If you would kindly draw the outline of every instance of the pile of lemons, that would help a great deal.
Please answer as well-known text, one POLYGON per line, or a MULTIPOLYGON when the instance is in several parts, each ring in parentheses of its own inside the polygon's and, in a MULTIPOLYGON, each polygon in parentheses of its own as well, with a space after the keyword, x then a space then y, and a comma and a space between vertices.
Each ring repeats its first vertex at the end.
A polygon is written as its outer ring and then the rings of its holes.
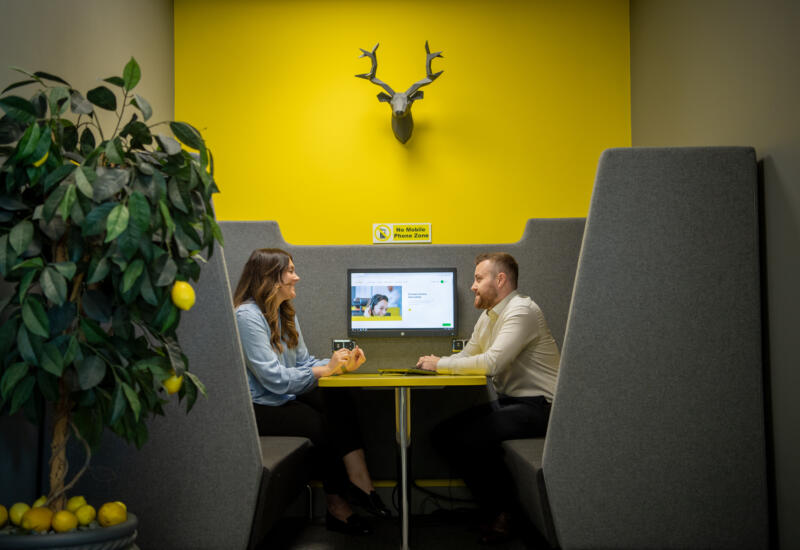
POLYGON ((17 502, 7 509, 4 505, 0 505, 0 529, 4 528, 8 522, 12 525, 30 532, 44 533, 51 530, 60 533, 71 531, 80 527, 89 528, 98 526, 107 527, 121 523, 127 520, 127 506, 122 502, 118 501, 105 503, 97 510, 87 502, 83 496, 73 496, 67 501, 65 509, 56 512, 45 506, 46 497, 42 496, 31 505, 23 502, 17 502))

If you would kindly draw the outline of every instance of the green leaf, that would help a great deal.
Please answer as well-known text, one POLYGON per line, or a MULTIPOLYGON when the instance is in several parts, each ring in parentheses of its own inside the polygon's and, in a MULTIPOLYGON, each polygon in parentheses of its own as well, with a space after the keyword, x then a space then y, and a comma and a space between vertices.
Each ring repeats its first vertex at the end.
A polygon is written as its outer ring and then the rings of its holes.
POLYGON ((216 240, 220 243, 220 245, 224 247, 224 238, 221 229, 217 223, 211 215, 206 214, 206 218, 211 226, 213 235, 216 240))
POLYGON ((127 92, 131 90, 139 83, 141 76, 141 71, 139 66, 135 59, 132 57, 126 65, 123 71, 124 88, 127 92))
POLYGON ((123 382, 122 385, 125 396, 127 399, 134 414, 135 419, 138 421, 141 413, 141 404, 136 393, 127 383, 123 382))
POLYGON ((47 317, 46 312, 39 299, 35 296, 28 296, 22 305, 22 316, 24 324, 31 333, 41 336, 45 338, 49 337, 49 321, 47 317))
POLYGON ((117 385, 114 391, 112 399, 112 407, 109 422, 109 426, 114 426, 123 414, 125 410, 126 402, 121 385, 117 385))
POLYGON ((84 170, 88 169, 80 166, 75 173, 75 179, 78 190, 80 190, 83 195, 90 199, 94 198, 93 197, 93 188, 84 170))
POLYGON ((124 80, 120 77, 116 76, 112 76, 104 79, 103 80, 114 85, 122 88, 124 85, 124 80))
POLYGON ((97 202, 103 201, 113 196, 121 190, 127 183, 129 178, 129 174, 126 170, 120 169, 112 169, 98 168, 97 171, 98 176, 93 183, 94 195, 93 199, 97 202))
POLYGON ((27 374, 29 367, 25 362, 12 364, 5 372, 0 380, 0 396, 4 400, 6 400, 17 383, 27 374))
POLYGON ((32 269, 26 271, 22 277, 18 285, 18 301, 21 303, 24 299, 27 292, 32 282, 38 271, 37 269, 32 269))
POLYGON ((83 223, 82 227, 84 236, 92 236, 102 233, 106 226, 106 220, 110 211, 119 204, 116 202, 107 202, 99 205, 90 211, 83 223))
POLYGON ((154 264, 154 272, 158 274, 155 283, 155 287, 162 287, 172 284, 177 273, 177 265, 172 258, 165 254, 159 257, 154 264))
POLYGON ((102 381, 106 373, 106 364, 101 358, 96 355, 89 355, 82 360, 77 366, 78 379, 79 385, 82 390, 86 390, 94 387, 102 381))
POLYGON ((130 220, 141 232, 147 232, 149 229, 151 217, 150 207, 148 201, 142 193, 136 191, 131 194, 128 204, 131 220, 130 220))
POLYGON ((133 140, 132 142, 132 146, 138 142, 137 147, 142 148, 143 145, 149 145, 152 143, 153 139, 149 129, 144 123, 135 120, 128 123, 124 129, 122 135, 123 136, 130 134, 133 140))
POLYGON ((54 269, 48 266, 43 270, 39 280, 42 290, 49 300, 57 305, 61 305, 65 302, 67 295, 67 288, 66 281, 60 273, 54 269))
POLYGON ((175 230, 175 225, 170 214, 168 205, 164 199, 159 201, 159 209, 163 219, 166 230, 164 241, 169 241, 171 237, 175 230))
POLYGON ((67 347, 66 351, 63 358, 63 364, 67 365, 71 363, 79 356, 80 350, 80 346, 77 339, 74 333, 70 338, 67 347))
POLYGON ((109 140, 106 144, 104 151, 109 161, 114 164, 122 164, 124 161, 123 153, 120 146, 118 142, 118 138, 112 139, 114 140, 109 140))
POLYGON ((171 366, 177 376, 182 376, 186 369, 185 361, 182 356, 182 351, 177 341, 171 337, 164 338, 165 350, 171 366))
POLYGON ((141 275, 145 267, 142 259, 137 259, 131 263, 125 271, 123 278, 122 292, 124 293, 128 291, 138 279, 141 275))
POLYGON ((61 377, 65 364, 64 366, 63 358, 57 346, 50 343, 45 343, 42 347, 41 362, 41 366, 43 369, 57 377, 61 377))
POLYGON ((155 306, 158 304, 158 299, 156 295, 152 286, 148 272, 145 269, 142 274, 142 281, 139 292, 143 299, 150 305, 155 306))
POLYGON ((156 138, 160 145, 162 149, 166 154, 171 156, 173 155, 180 154, 182 150, 180 143, 173 138, 162 134, 157 134, 156 138))
POLYGON ((109 272, 110 266, 106 258, 105 257, 98 260, 93 259, 90 265, 89 276, 86 284, 92 284, 103 280, 109 272))
POLYGON ((17 334, 17 347, 23 360, 29 364, 38 366, 39 361, 32 343, 31 342, 31 338, 24 324, 19 327, 17 334))
POLYGON ((59 116, 67 110, 67 102, 70 98, 70 93, 68 88, 61 86, 57 86, 49 89, 48 98, 51 113, 55 116, 59 116))
POLYGON ((32 74, 36 77, 45 79, 57 82, 63 84, 68 87, 70 87, 69 83, 57 76, 41 71, 37 71, 32 74))
POLYGON ((16 252, 18 254, 22 254, 29 246, 33 238, 33 232, 34 228, 32 223, 27 220, 23 220, 14 226, 11 230, 9 236, 9 243, 16 252))
POLYGON ((91 103, 84 98, 82 94, 75 90, 72 90, 70 96, 70 108, 73 113, 87 115, 92 113, 94 109, 91 103))
POLYGON ((207 397, 207 392, 206 388, 196 375, 192 373, 187 370, 184 374, 190 379, 192 380, 197 388, 204 397, 207 397))
POLYGON ((43 181, 43 186, 45 193, 54 185, 61 182, 65 178, 71 174, 76 167, 71 164, 67 164, 58 167, 46 176, 43 181))
POLYGON ((6 359, 16 339, 18 324, 18 317, 14 316, 0 325, 0 358, 6 359))
POLYGON ((106 323, 111 319, 112 313, 112 304, 108 297, 100 290, 94 289, 90 289, 85 292, 83 297, 82 304, 84 311, 88 317, 100 323, 106 323))
POLYGON ((150 105, 144 98, 137 94, 134 94, 134 98, 132 99, 131 104, 138 108, 141 112, 144 119, 146 122, 152 115, 152 109, 150 105))
POLYGON ((35 122, 37 118, 37 112, 31 102, 21 97, 12 95, 0 98, 0 108, 11 118, 25 124, 31 124, 35 122))
POLYGON ((13 414, 28 401, 32 393, 32 391, 36 381, 34 376, 28 374, 17 386, 15 390, 11 401, 11 405, 9 410, 9 414, 13 414))
POLYGON ((185 203, 181 194, 177 178, 170 178, 168 185, 168 196, 172 204, 181 211, 185 213, 190 213, 185 203))
POLYGON ((75 318, 77 309, 75 304, 70 302, 66 302, 61 306, 55 306, 48 309, 48 318, 50 325, 50 334, 59 334, 66 330, 75 318))
POLYGON ((66 221, 68 220, 74 204, 77 199, 77 193, 75 185, 67 184, 65 193, 59 205, 58 210, 61 216, 62 220, 66 221))
POLYGON ((30 84, 38 82, 37 80, 29 79, 28 80, 20 81, 11 84, 4 88, 0 94, 4 94, 10 90, 30 84))
POLYGON ((87 96, 88 100, 93 104, 103 109, 112 111, 116 111, 116 96, 111 90, 104 86, 100 86, 88 91, 87 96))
POLYGON ((16 211, 29 210, 30 208, 27 204, 21 201, 16 198, 5 195, 0 196, 0 208, 11 211, 16 211))
POLYGON ((87 126, 81 133, 79 142, 80 146, 80 150, 83 155, 87 155, 91 153, 95 149, 96 145, 96 140, 94 135, 91 130, 87 126))
POLYGON ((39 269, 43 268, 44 264, 41 257, 34 257, 13 266, 12 270, 28 269, 30 268, 39 269))
POLYGON ((94 345, 105 344, 107 340, 107 335, 97 323, 91 319, 81 318, 80 323, 80 328, 89 343, 94 345))
POLYGON ((196 150, 201 150, 205 148, 204 142, 199 132, 195 128, 188 124, 183 122, 170 122, 170 128, 177 139, 184 144, 196 150))
POLYGON ((71 280, 76 272, 77 268, 76 264, 73 262, 60 262, 51 264, 49 264, 68 280, 71 280))
POLYGON ((68 183, 63 181, 60 185, 53 190, 45 201, 42 211, 43 218, 46 222, 50 222, 57 211, 67 191, 68 183))
POLYGON ((107 234, 104 242, 108 243, 116 238, 127 228, 130 216, 128 208, 123 204, 118 204, 110 212, 106 221, 106 228, 107 234))

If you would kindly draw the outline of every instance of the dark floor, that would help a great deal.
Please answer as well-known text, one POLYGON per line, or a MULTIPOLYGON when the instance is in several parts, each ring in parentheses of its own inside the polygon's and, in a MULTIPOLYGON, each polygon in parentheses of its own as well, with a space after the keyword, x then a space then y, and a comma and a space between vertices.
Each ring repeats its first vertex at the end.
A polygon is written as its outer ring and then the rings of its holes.
MULTIPOLYGON (((481 544, 479 522, 475 511, 470 509, 442 510, 433 513, 410 518, 409 547, 414 550, 432 549, 441 550, 454 549, 463 550, 491 548, 501 550, 545 550, 549 547, 532 527, 518 525, 514 537, 504 543, 488 547, 481 544)), ((399 519, 395 517, 389 520, 371 519, 374 531, 371 535, 359 537, 328 531, 325 527, 324 520, 285 519, 273 530, 266 543, 260 546, 258 550, 326 550, 341 549, 354 550, 384 548, 400 548, 401 538, 399 519)))

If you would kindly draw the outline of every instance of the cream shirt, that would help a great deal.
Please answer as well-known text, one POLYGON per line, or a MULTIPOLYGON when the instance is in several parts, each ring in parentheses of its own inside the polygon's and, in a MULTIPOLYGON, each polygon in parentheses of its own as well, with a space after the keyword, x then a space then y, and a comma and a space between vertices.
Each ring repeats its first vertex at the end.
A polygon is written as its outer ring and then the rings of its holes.
POLYGON ((439 359, 436 372, 459 374, 483 374, 490 376, 495 389, 499 393, 515 397, 532 396, 543 396, 550 402, 553 398, 560 360, 560 353, 548 327, 541 309, 529 297, 514 291, 495 306, 480 315, 472 335, 463 352, 439 359))

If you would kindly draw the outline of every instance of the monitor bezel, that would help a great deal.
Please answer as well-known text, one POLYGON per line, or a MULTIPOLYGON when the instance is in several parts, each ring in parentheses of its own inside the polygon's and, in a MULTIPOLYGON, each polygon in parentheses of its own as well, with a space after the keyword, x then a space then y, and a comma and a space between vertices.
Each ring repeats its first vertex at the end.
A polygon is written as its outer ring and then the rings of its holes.
POLYGON ((376 337, 403 338, 420 336, 447 337, 453 338, 457 336, 458 318, 458 297, 457 268, 453 267, 366 267, 362 268, 348 268, 346 275, 346 308, 345 308, 348 338, 372 338, 376 337), (428 273, 430 272, 452 273, 453 279, 452 289, 453 295, 453 326, 448 328, 408 328, 404 329, 392 328, 372 328, 365 330, 354 330, 352 326, 351 306, 352 278, 353 273, 428 273))

